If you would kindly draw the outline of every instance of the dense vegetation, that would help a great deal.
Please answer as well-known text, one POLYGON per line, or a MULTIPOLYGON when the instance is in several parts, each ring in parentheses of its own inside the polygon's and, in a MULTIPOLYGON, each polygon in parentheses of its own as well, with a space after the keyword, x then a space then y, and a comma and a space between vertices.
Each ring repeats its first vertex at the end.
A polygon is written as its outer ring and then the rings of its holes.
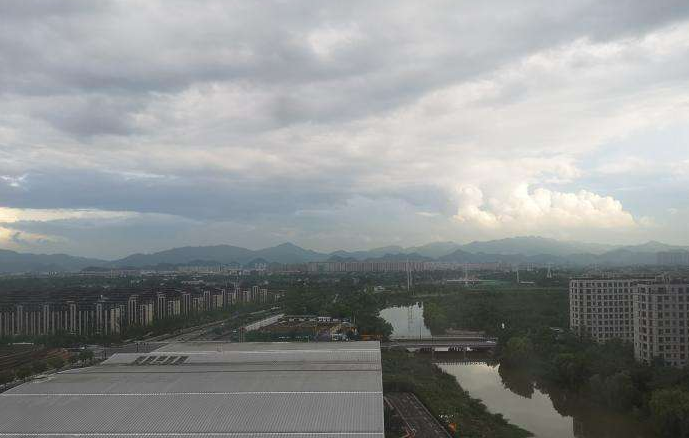
POLYGON ((479 400, 471 398, 459 385, 454 377, 443 372, 428 359, 423 357, 410 355, 405 352, 395 351, 383 352, 383 381, 385 391, 398 392, 414 392, 436 417, 457 425, 457 436, 464 437, 481 437, 514 438, 526 437, 530 435, 527 431, 510 424, 500 414, 491 414, 479 400))
POLYGON ((542 328, 510 337, 501 352, 501 360, 504 365, 526 370, 545 392, 566 391, 570 398, 562 398, 564 402, 558 407, 566 413, 583 400, 597 404, 619 412, 631 412, 638 418, 652 420, 661 434, 668 437, 689 437, 689 369, 677 369, 658 363, 648 366, 635 362, 632 346, 619 340, 614 340, 601 344, 585 339, 580 339, 568 333, 558 333, 542 328))
MULTIPOLYGON (((0 370, 0 385, 4 385, 12 382, 18 379, 22 381, 35 374, 40 374, 50 370, 60 370, 68 363, 60 356, 51 356, 44 360, 40 359, 32 362, 27 362, 12 368, 7 367, 0 370)), ((90 364, 94 358, 93 352, 89 350, 83 350, 76 354, 71 354, 68 359, 70 364, 74 365, 77 364, 83 365, 90 364)), ((0 345, 0 356, 3 354, 12 354, 15 349, 11 346, 6 346, 0 345)))
POLYGON ((288 289, 283 304, 284 311, 289 314, 310 314, 343 318, 348 318, 358 326, 359 333, 387 338, 392 332, 392 326, 383 319, 378 316, 380 309, 384 306, 385 300, 383 296, 365 291, 351 279, 345 277, 337 283, 331 286, 315 285, 306 285, 288 289))
POLYGON ((450 327, 483 330, 491 334, 504 337, 512 333, 523 333, 535 328, 568 326, 568 293, 565 289, 533 288, 502 289, 498 288, 469 288, 465 289, 455 289, 455 292, 424 300, 424 316, 426 323, 435 335, 450 327))
POLYGON ((640 419, 651 420, 663 437, 689 437, 689 369, 675 369, 659 362, 649 366, 635 362, 632 345, 616 340, 601 344, 572 335, 565 329, 568 325, 568 302, 567 291, 562 289, 535 289, 511 289, 463 290, 451 295, 444 295, 425 302, 424 316, 433 332, 438 333, 449 327, 483 330, 499 338, 499 357, 501 364, 501 373, 521 374, 522 391, 528 392, 534 390, 522 386, 536 386, 542 391, 548 393, 561 414, 570 415, 584 404, 595 404, 615 411, 629 413, 640 419))

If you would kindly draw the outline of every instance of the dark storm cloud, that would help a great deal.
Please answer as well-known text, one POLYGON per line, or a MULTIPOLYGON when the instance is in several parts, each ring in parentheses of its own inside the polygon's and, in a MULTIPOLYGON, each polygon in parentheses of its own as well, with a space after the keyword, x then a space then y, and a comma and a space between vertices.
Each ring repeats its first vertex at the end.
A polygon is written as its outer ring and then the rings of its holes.
MULTIPOLYGON (((12 187, 9 182, 0 180, 0 196, 4 207, 38 209, 92 209, 114 211, 132 211, 146 213, 174 215, 196 220, 235 220, 250 221, 264 215, 272 216, 290 214, 300 210, 336 208, 344 204, 348 198, 357 194, 346 185, 334 186, 325 180, 320 183, 311 181, 303 182, 272 180, 266 183, 248 180, 241 175, 235 175, 177 178, 124 177, 118 174, 73 169, 69 171, 33 173, 24 179, 22 187, 12 187)), ((418 186, 392 191, 372 191, 368 196, 400 198, 429 211, 446 207, 446 195, 434 187, 422 187, 418 186)))
POLYGON ((295 210, 312 206, 337 204, 349 194, 332 192, 318 193, 292 183, 289 187, 279 183, 261 184, 251 183, 239 177, 233 179, 229 176, 222 179, 204 178, 124 178, 119 174, 74 170, 57 173, 34 173, 27 177, 22 188, 16 188, 0 181, 0 196, 5 207, 27 208, 72 209, 91 209, 169 214, 198 219, 236 219, 251 220, 263 214, 291 213, 295 210))
POLYGON ((70 97, 59 99, 53 104, 36 110, 35 115, 46 121, 56 128, 77 137, 89 137, 99 135, 130 135, 140 131, 133 119, 133 113, 142 108, 142 103, 128 99, 123 100, 117 96, 107 96, 70 97))
MULTIPOLYGON (((24 94, 105 93, 134 95, 138 99, 150 99, 149 93, 179 91, 197 82, 238 81, 261 86, 290 85, 276 91, 274 115, 280 123, 350 119, 394 108, 432 89, 485 72, 527 53, 582 37, 603 40, 640 33, 688 17, 689 3, 675 0, 658 3, 635 0, 615 2, 570 2, 553 7, 551 2, 492 2, 467 8, 456 2, 434 2, 425 11, 410 10, 410 3, 378 4, 348 2, 346 7, 333 2, 305 5, 279 2, 258 10, 241 3, 207 2, 207 11, 188 2, 164 2, 162 8, 124 2, 88 2, 76 5, 71 2, 4 2, 0 14, 3 18, 0 43, 0 90, 24 94), (324 60, 314 55, 308 42, 309 32, 323 26, 353 23, 362 35, 352 46, 324 60)), ((104 121, 95 112, 83 111, 81 119, 56 125, 79 135, 87 125, 103 125, 104 121)), ((105 120, 104 132, 128 134, 129 130, 105 120)))

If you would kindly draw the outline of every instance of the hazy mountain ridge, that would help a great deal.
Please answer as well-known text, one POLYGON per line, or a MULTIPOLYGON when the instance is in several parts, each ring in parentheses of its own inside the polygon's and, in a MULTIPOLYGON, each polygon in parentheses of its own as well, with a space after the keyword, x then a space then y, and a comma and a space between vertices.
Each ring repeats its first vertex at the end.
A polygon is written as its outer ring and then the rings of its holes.
POLYGON ((687 247, 666 244, 653 241, 638 245, 620 246, 574 242, 566 242, 534 236, 526 236, 480 242, 473 242, 463 245, 452 242, 437 242, 414 247, 389 246, 363 251, 337 251, 326 253, 305 249, 291 243, 255 250, 230 245, 196 246, 179 247, 148 254, 133 254, 118 260, 111 261, 60 254, 51 255, 22 253, 0 249, 0 273, 22 272, 77 271, 90 266, 107 268, 169 266, 197 263, 204 260, 208 263, 239 264, 245 265, 251 261, 264 260, 269 263, 305 263, 315 261, 394 260, 433 260, 462 263, 533 263, 538 264, 551 263, 559 265, 647 265, 656 263, 656 253, 660 251, 687 250, 687 247))
POLYGON ((549 254, 557 256, 565 256, 578 253, 601 254, 619 247, 613 245, 577 242, 561 241, 554 239, 535 236, 521 236, 517 237, 496 240, 484 241, 477 241, 464 245, 459 246, 462 250, 473 253, 487 253, 509 255, 522 254, 526 256, 532 256, 542 254, 549 254))
POLYGON ((41 272, 62 271, 78 271, 88 266, 101 267, 107 265, 107 261, 97 259, 71 256, 66 254, 39 254, 21 253, 9 250, 0 249, 0 273, 7 273, 37 271, 41 272))

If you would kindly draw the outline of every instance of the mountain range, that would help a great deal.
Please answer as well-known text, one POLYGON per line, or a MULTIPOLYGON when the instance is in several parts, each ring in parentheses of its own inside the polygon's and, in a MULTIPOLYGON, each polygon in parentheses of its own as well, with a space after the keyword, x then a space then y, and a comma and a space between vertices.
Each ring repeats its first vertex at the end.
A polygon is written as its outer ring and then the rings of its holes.
POLYGON ((118 260, 105 260, 72 256, 64 254, 38 254, 20 253, 8 250, 0 250, 0 273, 33 272, 74 272, 88 267, 111 268, 131 267, 136 268, 203 263, 237 264, 244 265, 260 260, 270 263, 304 263, 313 261, 376 260, 433 260, 466 263, 498 262, 513 263, 547 263, 576 266, 595 265, 613 266, 632 265, 651 265, 656 263, 656 253, 662 251, 689 250, 689 247, 675 246, 653 241, 639 245, 623 246, 562 241, 534 236, 525 236, 487 241, 477 241, 466 244, 451 242, 437 242, 414 247, 389 246, 362 251, 337 251, 326 253, 305 249, 290 243, 257 250, 228 245, 181 247, 148 254, 133 254, 118 260))

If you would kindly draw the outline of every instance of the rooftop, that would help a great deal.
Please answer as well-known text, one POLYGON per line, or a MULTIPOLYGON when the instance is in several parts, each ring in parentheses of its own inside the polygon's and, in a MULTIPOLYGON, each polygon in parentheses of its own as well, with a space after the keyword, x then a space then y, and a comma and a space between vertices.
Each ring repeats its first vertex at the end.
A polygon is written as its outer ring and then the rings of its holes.
POLYGON ((0 395, 0 436, 66 436, 76 434, 92 436, 197 436, 203 434, 238 437, 314 437, 318 436, 359 437, 382 437, 384 432, 380 351, 378 342, 316 343, 225 343, 202 342, 170 344, 152 353, 118 353, 99 366, 62 372, 42 380, 21 385, 0 395))

